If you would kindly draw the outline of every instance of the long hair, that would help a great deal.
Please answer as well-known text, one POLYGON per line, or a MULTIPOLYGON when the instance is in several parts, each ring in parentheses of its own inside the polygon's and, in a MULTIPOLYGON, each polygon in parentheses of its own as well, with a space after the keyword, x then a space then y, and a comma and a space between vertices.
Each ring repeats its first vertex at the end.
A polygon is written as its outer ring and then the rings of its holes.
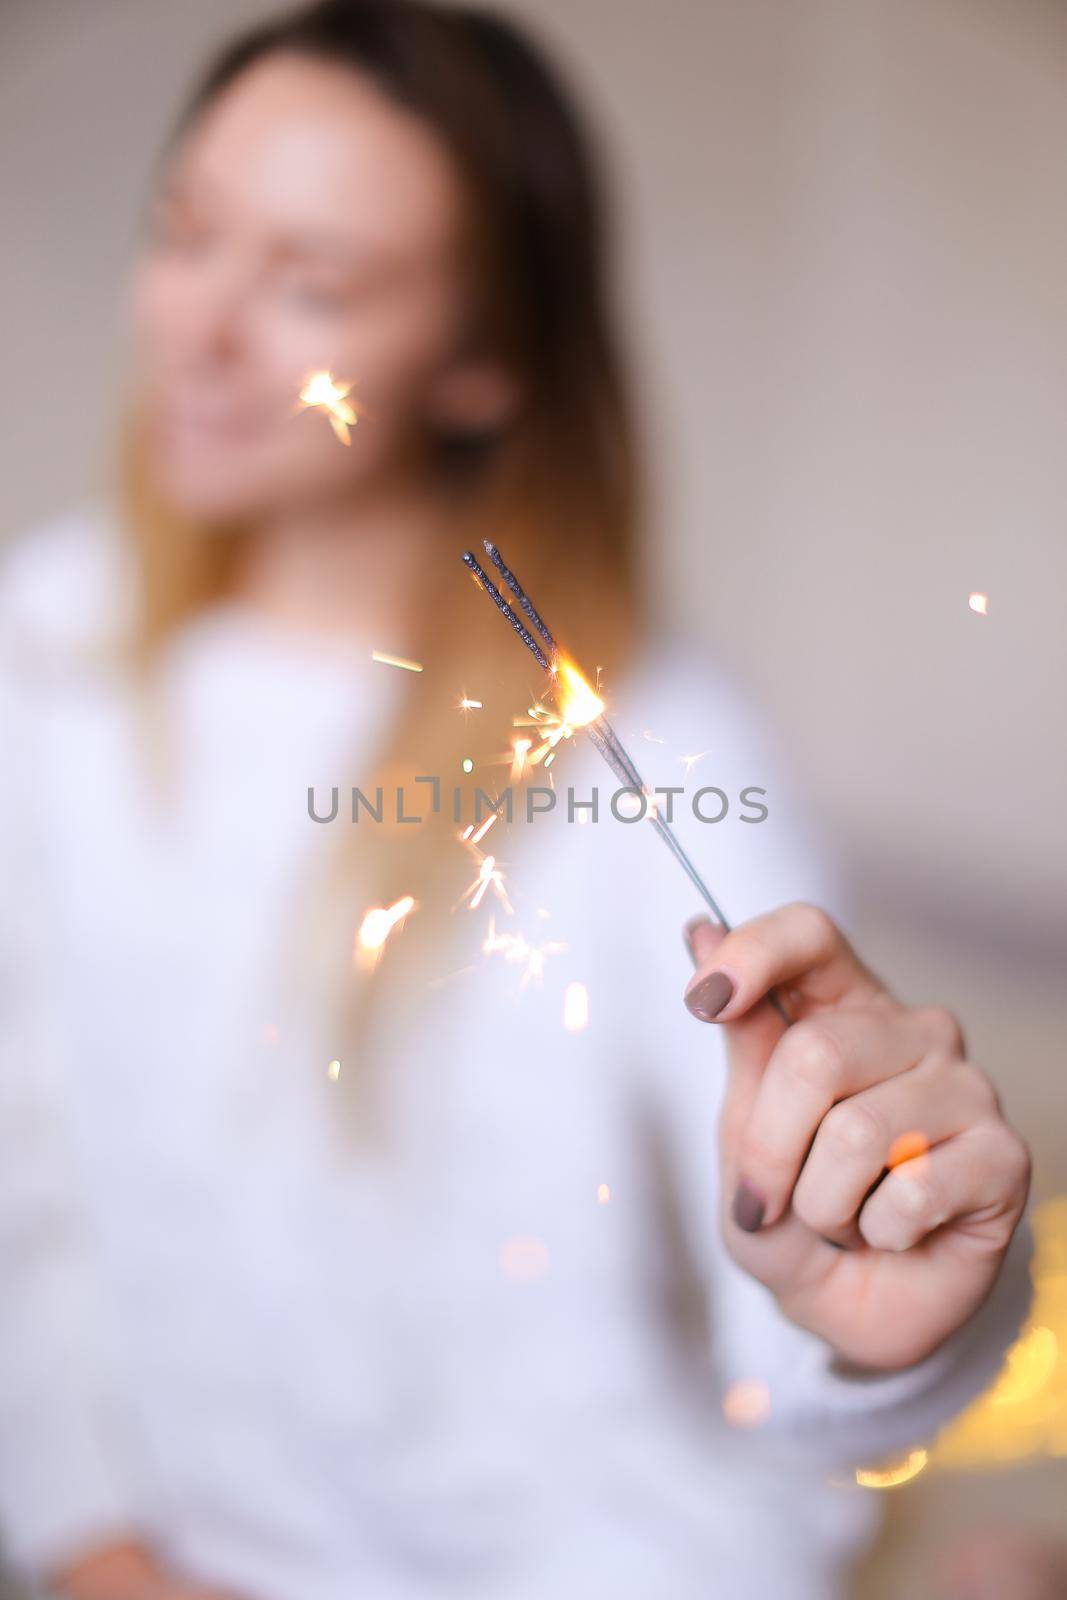
MULTIPOLYGON (((476 271, 474 337, 516 377, 523 400, 519 413, 498 435, 474 438, 440 434, 426 440, 442 486, 457 514, 457 541, 444 540, 416 598, 411 645, 427 669, 410 681, 377 776, 387 788, 414 775, 457 771, 456 693, 492 683, 514 711, 528 704, 531 665, 466 577, 458 560, 462 548, 490 532, 525 578, 573 654, 617 673, 633 637, 634 550, 641 495, 634 422, 609 306, 604 198, 588 136, 556 71, 517 26, 480 10, 419 0, 320 0, 240 35, 213 62, 178 124, 177 139, 250 67, 275 54, 295 54, 350 67, 425 121, 448 149, 461 179, 476 271)), ((375 829, 372 862, 364 848, 366 832, 343 823, 337 823, 350 841, 337 852, 329 873, 330 914, 316 900, 315 937, 302 943, 304 963, 341 995, 348 1022, 365 1040, 388 967, 403 968, 403 947, 440 936, 455 883, 468 877, 469 860, 441 837, 447 817, 436 827, 375 829), (353 938, 367 904, 388 904, 410 891, 421 908, 368 984, 352 971, 353 938)), ((133 431, 127 456, 127 517, 142 580, 137 650, 146 669, 181 623, 228 592, 251 532, 207 530, 172 515, 156 493, 133 431)), ((489 743, 499 751, 503 730, 496 724, 489 743)))

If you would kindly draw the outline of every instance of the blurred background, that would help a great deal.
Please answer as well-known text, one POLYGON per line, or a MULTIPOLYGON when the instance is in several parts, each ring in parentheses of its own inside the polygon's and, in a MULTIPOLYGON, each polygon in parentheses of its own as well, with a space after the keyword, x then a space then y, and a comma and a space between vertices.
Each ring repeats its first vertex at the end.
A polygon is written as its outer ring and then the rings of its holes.
MULTIPOLYGON (((945 1552, 991 1525, 1053 1533, 1067 1497, 1067 1200, 1067 971, 1064 729, 1067 725, 1067 473, 1061 437, 1067 417, 1067 9, 1060 0, 529 0, 506 1, 547 40, 584 94, 610 160, 620 219, 619 287, 653 449, 656 495, 647 568, 662 613, 705 636, 775 725, 850 875, 856 940, 908 998, 938 997, 963 1015, 975 1059, 990 1069, 1035 1152, 1039 1290, 1033 1325, 1002 1384, 885 1494, 886 1532, 856 1579, 857 1596, 928 1595, 945 1552)), ((0 537, 31 526, 105 486, 121 376, 119 299, 150 166, 190 75, 227 27, 273 9, 255 0, 5 0, 0 15, 0 180, 7 236, 0 262, 0 537)))

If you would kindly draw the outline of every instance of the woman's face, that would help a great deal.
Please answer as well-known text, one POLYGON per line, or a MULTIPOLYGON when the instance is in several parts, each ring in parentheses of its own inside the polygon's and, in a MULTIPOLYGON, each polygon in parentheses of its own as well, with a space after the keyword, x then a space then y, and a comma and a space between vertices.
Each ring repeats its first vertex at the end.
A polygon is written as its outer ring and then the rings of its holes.
POLYGON ((482 423, 487 377, 459 359, 467 299, 460 182, 446 150, 433 131, 353 71, 294 56, 277 56, 250 68, 206 110, 177 148, 158 197, 150 236, 137 266, 134 296, 135 349, 155 475, 166 497, 185 513, 207 517, 245 517, 295 510, 344 497, 408 460, 424 423, 439 404, 450 421, 482 423), (324 369, 352 386, 350 400, 367 411, 344 448, 321 410, 301 407, 298 395, 311 374, 324 369))

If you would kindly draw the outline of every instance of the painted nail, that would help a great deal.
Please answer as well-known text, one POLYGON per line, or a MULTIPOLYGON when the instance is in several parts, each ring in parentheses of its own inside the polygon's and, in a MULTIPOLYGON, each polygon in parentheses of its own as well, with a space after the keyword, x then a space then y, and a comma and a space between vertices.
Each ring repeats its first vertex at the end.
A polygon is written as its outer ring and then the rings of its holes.
POLYGON ((762 1223, 765 1211, 765 1202, 755 1189, 742 1179, 738 1184, 733 1199, 731 1211, 732 1218, 737 1227, 748 1233, 754 1233, 758 1231, 762 1223))
POLYGON ((685 923, 683 930, 683 935, 689 954, 695 966, 699 963, 694 943, 694 936, 700 928, 712 926, 710 919, 706 915, 698 914, 685 923))
POLYGON ((687 1007, 700 1020, 711 1021, 727 1006, 734 992, 734 986, 730 978, 723 972, 714 972, 692 986, 684 996, 687 1007))

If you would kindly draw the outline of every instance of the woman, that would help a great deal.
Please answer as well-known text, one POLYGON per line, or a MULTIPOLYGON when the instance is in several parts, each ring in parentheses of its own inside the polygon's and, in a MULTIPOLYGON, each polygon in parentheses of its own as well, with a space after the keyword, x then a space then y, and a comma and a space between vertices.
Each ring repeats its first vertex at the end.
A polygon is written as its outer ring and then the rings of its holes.
POLYGON ((1026 1200, 1028 1158, 947 1013, 897 1003, 812 902, 833 894, 739 703, 693 654, 642 638, 631 594, 638 472, 623 380, 605 303, 602 220, 586 143, 553 73, 510 24, 413 0, 326 0, 232 44, 196 96, 167 155, 133 291, 138 365, 124 516, 77 516, 14 549, 2 587, 12 780, 7 798, 18 916, 6 944, 0 1505, 12 1559, 68 1600, 340 1600, 349 1596, 828 1595, 871 1512, 838 1471, 920 1443, 991 1378, 1027 1310, 1026 1241, 1008 1251, 1026 1200), (500 790, 507 729, 545 684, 458 564, 461 550, 492 531, 578 660, 601 666, 613 716, 659 784, 674 784, 685 747, 713 750, 699 804, 690 781, 676 795, 677 824, 742 926, 727 936, 701 916, 685 924, 694 971, 684 997, 675 927, 692 914, 691 891, 652 837, 609 814, 611 783, 588 742, 558 743, 553 811, 461 840, 473 783, 500 790), (310 374, 354 381, 355 425, 295 403, 310 374), (421 662, 419 674, 372 660, 374 649, 421 662))

